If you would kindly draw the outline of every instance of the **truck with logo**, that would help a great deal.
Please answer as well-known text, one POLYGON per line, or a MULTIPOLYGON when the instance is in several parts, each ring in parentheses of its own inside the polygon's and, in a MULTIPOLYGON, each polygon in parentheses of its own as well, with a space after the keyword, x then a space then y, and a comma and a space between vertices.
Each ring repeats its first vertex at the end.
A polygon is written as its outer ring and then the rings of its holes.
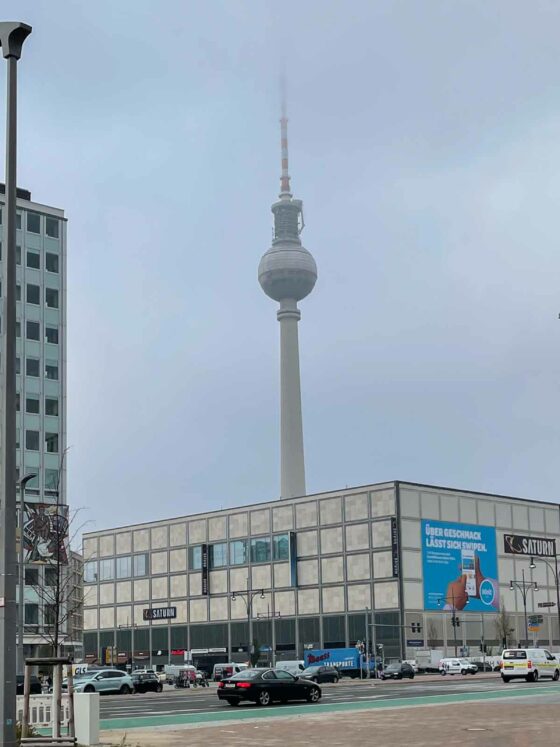
MULTIPOLYGON (((363 675, 365 676, 367 671, 367 667, 364 656, 355 648, 336 648, 332 649, 319 649, 305 650, 304 655, 305 667, 316 666, 323 666, 334 667, 339 671, 341 676, 347 676, 353 678, 358 678, 363 675)), ((370 662, 371 669, 373 670, 373 662, 370 662)))

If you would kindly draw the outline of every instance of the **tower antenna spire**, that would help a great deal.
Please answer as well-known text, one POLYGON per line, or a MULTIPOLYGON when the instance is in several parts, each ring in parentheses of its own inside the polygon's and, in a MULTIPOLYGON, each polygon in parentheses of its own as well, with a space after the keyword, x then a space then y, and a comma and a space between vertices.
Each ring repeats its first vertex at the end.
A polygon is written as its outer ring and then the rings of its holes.
POLYGON ((290 181, 288 161, 288 123, 287 110, 286 79, 284 73, 280 81, 281 91, 281 116, 280 120, 281 128, 281 187, 280 196, 283 200, 291 198, 290 181))

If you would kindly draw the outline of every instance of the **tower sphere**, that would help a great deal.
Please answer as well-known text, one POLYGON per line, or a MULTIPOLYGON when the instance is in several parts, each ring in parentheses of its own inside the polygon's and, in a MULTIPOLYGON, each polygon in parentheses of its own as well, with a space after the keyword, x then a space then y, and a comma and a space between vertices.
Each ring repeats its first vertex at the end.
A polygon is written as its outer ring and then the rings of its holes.
POLYGON ((278 302, 286 299, 303 300, 313 289, 317 279, 317 269, 315 261, 311 253, 300 244, 289 241, 275 241, 273 245, 262 257, 259 265, 258 274, 259 282, 263 290, 269 297, 278 302))

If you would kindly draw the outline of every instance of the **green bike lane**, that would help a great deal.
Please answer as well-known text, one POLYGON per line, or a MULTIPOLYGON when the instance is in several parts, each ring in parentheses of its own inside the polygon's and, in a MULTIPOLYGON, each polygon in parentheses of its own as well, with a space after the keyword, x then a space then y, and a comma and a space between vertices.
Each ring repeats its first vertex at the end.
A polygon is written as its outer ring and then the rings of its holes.
POLYGON ((460 703, 498 701, 527 697, 536 698, 560 693, 558 685, 537 687, 518 687, 508 690, 503 688, 483 691, 393 698, 373 694, 371 699, 364 699, 352 701, 289 706, 256 707, 238 710, 232 708, 192 713, 181 713, 101 719, 100 726, 102 730, 121 730, 194 725, 213 725, 223 722, 238 722, 247 720, 292 718, 298 716, 339 713, 343 712, 394 709, 422 706, 443 705, 460 703))

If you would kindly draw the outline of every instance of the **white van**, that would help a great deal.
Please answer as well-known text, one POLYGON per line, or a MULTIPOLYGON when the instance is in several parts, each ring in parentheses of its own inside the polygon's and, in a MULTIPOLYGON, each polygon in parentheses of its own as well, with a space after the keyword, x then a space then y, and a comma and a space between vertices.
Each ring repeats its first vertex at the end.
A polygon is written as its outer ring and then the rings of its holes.
POLYGON ((502 682, 507 683, 514 678, 523 678, 530 682, 537 682, 540 677, 549 677, 556 682, 560 677, 560 663, 558 658, 545 649, 531 648, 533 649, 505 649, 502 653, 500 664, 502 682))
POLYGON ((477 666, 464 658, 445 658, 440 660, 439 669, 441 675, 451 674, 450 675, 458 674, 465 675, 470 674, 474 675, 478 670, 477 666))
POLYGON ((220 663, 213 666, 213 680, 217 682, 230 677, 248 668, 247 664, 239 663, 220 663))
POLYGON ((285 661, 280 661, 276 663, 276 669, 287 671, 297 677, 305 668, 304 661, 300 660, 294 660, 292 661, 289 660, 285 661))

